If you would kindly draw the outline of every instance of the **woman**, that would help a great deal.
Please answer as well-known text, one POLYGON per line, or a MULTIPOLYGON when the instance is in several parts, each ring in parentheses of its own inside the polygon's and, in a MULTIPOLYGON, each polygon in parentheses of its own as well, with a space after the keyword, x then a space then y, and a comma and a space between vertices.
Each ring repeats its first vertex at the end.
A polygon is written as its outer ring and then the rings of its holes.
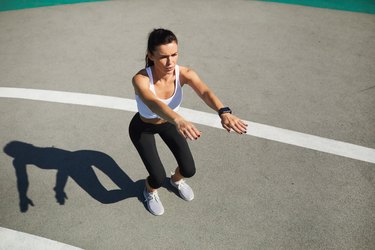
POLYGON ((178 42, 176 37, 171 31, 163 29, 155 29, 149 34, 146 58, 146 68, 141 70, 133 77, 132 82, 135 90, 138 112, 133 118, 129 127, 129 134, 149 174, 145 182, 144 194, 149 211, 156 216, 164 213, 164 209, 156 190, 161 187, 166 177, 166 172, 161 162, 156 148, 154 134, 158 134, 171 150, 177 161, 178 166, 170 179, 171 185, 179 190, 180 197, 189 202, 194 198, 194 194, 190 186, 185 182, 184 178, 192 177, 195 173, 195 164, 186 139, 196 140, 201 136, 201 132, 190 122, 177 113, 182 100, 182 86, 189 85, 205 103, 220 115, 222 126, 229 132, 233 130, 240 134, 246 133, 246 124, 238 118, 231 114, 231 110, 222 103, 192 69, 177 65, 178 53, 178 42))

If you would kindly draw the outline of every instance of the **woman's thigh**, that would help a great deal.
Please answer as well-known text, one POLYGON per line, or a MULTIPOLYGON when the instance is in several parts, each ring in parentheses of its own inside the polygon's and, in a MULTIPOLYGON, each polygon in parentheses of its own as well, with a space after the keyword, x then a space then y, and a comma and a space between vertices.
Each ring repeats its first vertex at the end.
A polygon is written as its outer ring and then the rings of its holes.
POLYGON ((160 159, 156 146, 154 134, 149 132, 145 132, 142 128, 142 124, 138 124, 138 121, 133 119, 129 127, 129 131, 130 137, 142 160, 149 174, 150 174, 149 183, 151 187, 156 188, 160 187, 166 176, 166 173, 163 165, 160 159))
POLYGON ((169 128, 160 133, 162 139, 167 145, 172 152, 178 164, 181 174, 185 177, 192 177, 195 173, 195 163, 188 144, 185 138, 180 135, 174 125, 171 124, 169 128))

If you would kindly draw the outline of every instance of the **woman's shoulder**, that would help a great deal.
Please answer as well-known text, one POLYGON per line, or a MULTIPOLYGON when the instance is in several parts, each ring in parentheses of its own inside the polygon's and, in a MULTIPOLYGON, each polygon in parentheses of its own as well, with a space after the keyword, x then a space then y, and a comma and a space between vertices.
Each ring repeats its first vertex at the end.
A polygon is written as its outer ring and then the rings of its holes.
POLYGON ((148 76, 146 69, 147 68, 144 68, 140 70, 134 75, 134 77, 138 76, 143 77, 141 76, 145 77, 149 77, 148 76))
POLYGON ((190 78, 193 74, 195 74, 194 70, 190 68, 185 66, 180 66, 179 64, 179 69, 180 75, 186 78, 190 78))
POLYGON ((185 73, 185 74, 190 72, 191 70, 192 72, 192 69, 188 67, 184 66, 178 65, 180 73, 185 73))
POLYGON ((183 66, 179 66, 180 70, 180 75, 181 79, 183 79, 187 82, 189 82, 194 78, 197 76, 196 72, 192 69, 188 67, 183 66))
POLYGON ((132 77, 133 82, 138 81, 136 82, 142 81, 140 82, 145 81, 149 81, 149 77, 145 68, 140 70, 133 76, 133 79, 132 77))
POLYGON ((138 96, 139 94, 139 90, 142 89, 147 89, 149 88, 150 80, 148 75, 146 69, 142 69, 132 77, 132 84, 135 90, 135 92, 138 96))

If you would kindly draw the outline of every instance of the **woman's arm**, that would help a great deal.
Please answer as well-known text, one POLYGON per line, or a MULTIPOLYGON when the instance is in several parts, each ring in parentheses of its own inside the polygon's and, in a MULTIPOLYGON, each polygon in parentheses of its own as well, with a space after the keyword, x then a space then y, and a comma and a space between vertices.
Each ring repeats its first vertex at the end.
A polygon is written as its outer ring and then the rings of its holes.
POLYGON ((135 92, 142 100, 151 111, 158 115, 163 119, 166 120, 175 125, 179 133, 183 136, 188 139, 195 140, 201 135, 201 132, 195 128, 195 126, 190 122, 186 120, 176 112, 174 111, 167 105, 158 99, 155 95, 149 88, 149 78, 145 74, 145 72, 141 71, 133 77, 132 81, 135 92))
POLYGON ((27 164, 22 161, 14 159, 13 161, 13 165, 15 168, 17 180, 17 188, 18 188, 20 203, 19 201, 20 211, 25 213, 28 209, 29 205, 34 206, 33 202, 27 195, 27 193, 29 185, 28 176, 26 170, 26 165, 27 164))
POLYGON ((167 105, 158 99, 155 95, 149 88, 149 78, 141 72, 135 75, 132 80, 133 85, 135 92, 142 100, 151 111, 158 115, 162 118, 172 123, 181 118, 179 114, 175 112, 167 105))
MULTIPOLYGON (((194 71, 184 67, 181 67, 181 75, 186 83, 193 88, 193 89, 202 100, 210 107, 217 112, 224 107, 223 103, 219 99, 208 87, 199 77, 194 71)), ((222 125, 229 133, 232 129, 236 132, 240 134, 246 133, 247 125, 242 120, 235 116, 229 113, 225 113, 220 115, 222 125)))

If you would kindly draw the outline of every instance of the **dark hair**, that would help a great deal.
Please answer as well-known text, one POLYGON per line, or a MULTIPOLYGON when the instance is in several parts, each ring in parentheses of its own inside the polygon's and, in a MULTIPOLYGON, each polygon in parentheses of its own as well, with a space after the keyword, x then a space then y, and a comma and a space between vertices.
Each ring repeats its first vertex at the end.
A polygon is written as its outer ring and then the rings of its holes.
POLYGON ((166 44, 174 42, 178 43, 177 37, 175 35, 172 31, 160 28, 159 29, 155 29, 149 34, 147 48, 146 57, 145 59, 146 63, 146 67, 148 67, 154 65, 153 61, 149 59, 147 53, 151 53, 151 54, 155 51, 157 46, 166 44))

